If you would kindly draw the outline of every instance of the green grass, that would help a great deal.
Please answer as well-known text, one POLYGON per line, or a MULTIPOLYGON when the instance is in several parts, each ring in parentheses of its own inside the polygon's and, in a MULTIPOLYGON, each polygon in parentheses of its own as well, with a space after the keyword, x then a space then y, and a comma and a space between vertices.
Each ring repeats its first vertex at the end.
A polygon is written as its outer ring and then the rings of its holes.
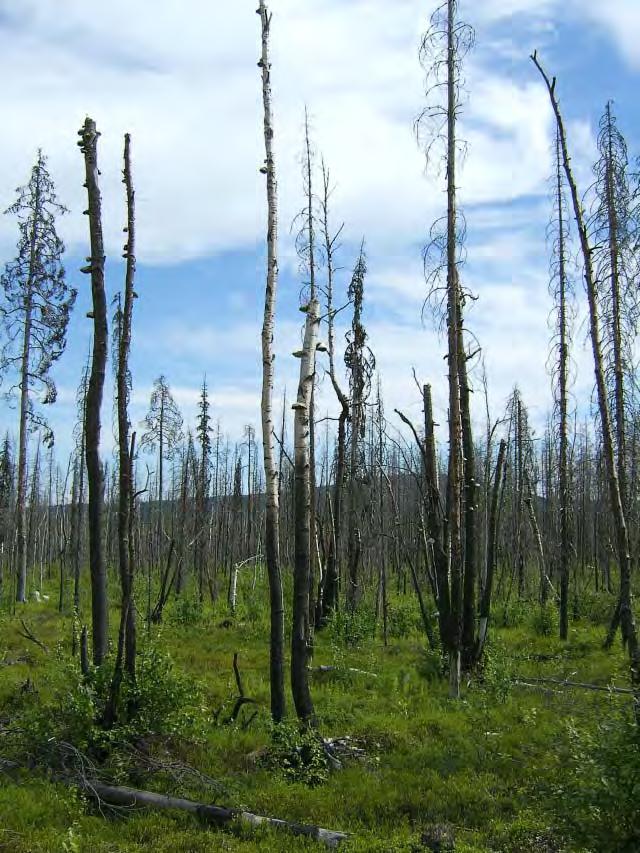
MULTIPOLYGON (((153 647, 169 651, 177 669, 199 682, 198 721, 191 739, 176 738, 172 746, 182 758, 224 785, 215 801, 267 815, 348 832, 351 837, 344 851, 417 851, 427 849, 422 837, 437 825, 449 824, 456 837, 456 851, 623 851, 640 849, 607 828, 608 814, 597 814, 598 788, 561 789, 581 744, 596 742, 597 724, 629 712, 628 698, 584 691, 529 689, 513 686, 514 677, 551 676, 603 684, 627 684, 626 657, 618 645, 609 652, 602 650, 603 626, 586 617, 572 626, 568 643, 535 634, 536 609, 524 612, 522 625, 493 631, 484 675, 466 684, 460 703, 448 700, 446 682, 434 676, 434 657, 425 652, 413 599, 393 600, 394 607, 414 613, 414 619, 399 618, 397 634, 386 649, 378 639, 366 638, 352 648, 329 629, 317 634, 314 664, 337 664, 338 673, 313 677, 312 692, 324 736, 350 736, 366 749, 366 759, 352 762, 315 787, 292 781, 256 758, 270 742, 267 629, 264 590, 259 583, 257 591, 245 586, 238 614, 230 627, 224 606, 199 608, 170 604, 163 624, 152 628, 153 647), (228 715, 236 692, 231 660, 237 650, 246 694, 258 701, 259 714, 250 727, 215 725, 215 712, 223 706, 219 719, 228 715), (569 813, 577 808, 602 826, 601 836, 585 840, 569 813), (374 673, 377 677, 347 672, 348 666, 374 673)), ((51 782, 34 770, 16 779, 0 775, 0 851, 19 853, 50 851, 234 851, 299 851, 321 849, 314 843, 267 831, 205 829, 185 814, 137 813, 119 817, 98 815, 74 790, 51 782)), ((0 667, 0 715, 19 725, 25 703, 48 704, 66 687, 72 625, 69 616, 57 613, 53 587, 49 603, 25 605, 16 615, 0 614, 0 661, 27 656, 27 661, 0 667), (20 615, 49 648, 48 655, 19 635, 20 615), (20 693, 26 682, 38 693, 20 693)), ((143 780, 150 789, 167 784, 164 780, 143 780)), ((630 815, 631 837, 638 826, 637 816, 630 815)), ((140 624, 141 644, 149 643, 140 624)))

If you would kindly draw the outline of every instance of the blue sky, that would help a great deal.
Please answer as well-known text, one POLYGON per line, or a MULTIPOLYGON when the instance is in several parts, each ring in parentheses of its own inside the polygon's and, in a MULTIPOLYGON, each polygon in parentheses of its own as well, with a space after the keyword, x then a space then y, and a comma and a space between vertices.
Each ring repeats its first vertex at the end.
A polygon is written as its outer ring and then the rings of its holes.
MULTIPOLYGON (((77 272, 88 250, 81 156, 75 134, 88 112, 99 125, 109 295, 122 285, 120 250, 125 212, 120 174, 122 134, 132 132, 138 219, 138 274, 132 360, 134 383, 132 419, 136 426, 143 416, 154 376, 165 372, 190 424, 204 373, 211 389, 214 415, 232 437, 240 437, 244 423, 259 424, 259 334, 264 286, 264 178, 257 172, 262 160, 260 82, 258 69, 259 25, 254 0, 113 0, 95 5, 81 0, 0 0, 1 134, 0 206, 10 205, 16 184, 26 182, 38 145, 44 149, 61 199, 72 211, 59 225, 67 246, 68 279, 81 290, 66 352, 55 371, 60 394, 49 414, 61 452, 69 450, 76 386, 90 345, 89 280, 77 272)), ((425 101, 417 46, 434 4, 426 0, 273 0, 273 78, 281 211, 281 285, 278 300, 277 381, 293 392, 296 363, 290 356, 299 336, 301 316, 297 310, 301 278, 289 226, 302 203, 300 160, 305 103, 309 108, 316 151, 325 155, 335 182, 333 220, 345 223, 339 286, 344 292, 360 239, 365 236, 370 270, 366 288, 369 341, 377 356, 388 413, 397 406, 417 415, 420 406, 410 368, 433 384, 442 421, 445 409, 443 342, 420 314, 425 294, 420 249, 444 202, 441 181, 427 178, 411 126, 425 101)), ((557 78, 576 168, 584 189, 589 185, 598 117, 607 99, 612 98, 632 154, 640 153, 640 125, 636 106, 640 55, 640 2, 635 0, 488 0, 462 3, 464 16, 477 30, 477 46, 467 63, 469 98, 461 128, 471 147, 459 183, 469 225, 467 279, 479 297, 468 320, 484 349, 494 417, 517 380, 539 425, 551 406, 550 381, 545 368, 549 339, 548 258, 545 235, 549 212, 552 124, 546 95, 527 56, 535 47, 557 78)), ((576 396, 586 400, 592 384, 590 356, 578 329, 576 396)), ((16 235, 13 221, 0 219, 0 262, 10 259, 16 235)), ((109 405, 104 412, 106 452, 112 443, 109 405)), ((12 426, 17 413, 4 410, 0 427, 12 426)), ((321 406, 335 410, 331 395, 323 392, 321 406)))

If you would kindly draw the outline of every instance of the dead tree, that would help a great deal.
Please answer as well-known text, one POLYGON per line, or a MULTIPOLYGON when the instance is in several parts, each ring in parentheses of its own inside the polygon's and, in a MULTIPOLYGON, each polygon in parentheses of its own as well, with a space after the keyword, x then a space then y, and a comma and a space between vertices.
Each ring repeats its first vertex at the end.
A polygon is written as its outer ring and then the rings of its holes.
POLYGON ((486 641, 491 610, 492 596, 497 554, 497 536, 499 509, 499 499, 505 472, 507 443, 503 438, 500 443, 491 493, 491 501, 488 522, 485 579, 481 592, 479 612, 479 627, 475 657, 477 661, 481 660, 484 647, 486 641))
POLYGON ((131 682, 135 682, 136 672, 136 627, 135 606, 133 598, 133 577, 134 573, 132 532, 133 498, 133 457, 135 434, 131 439, 128 406, 131 389, 131 377, 129 369, 133 307, 135 295, 134 284, 136 263, 135 250, 135 194, 132 177, 130 149, 130 135, 126 134, 124 140, 124 160, 123 181, 126 191, 127 211, 126 242, 123 248, 123 255, 126 259, 126 267, 123 304, 117 328, 117 364, 116 387, 117 402, 119 483, 118 498, 118 554, 121 589, 121 607, 117 654, 105 716, 105 722, 109 728, 115 722, 124 669, 131 682))
POLYGON ((311 511, 310 406, 315 373, 316 353, 320 320, 318 300, 314 299, 305 307, 306 317, 303 348, 294 355, 300 359, 300 376, 296 403, 292 406, 295 412, 294 429, 295 501, 294 529, 295 545, 291 663, 291 681, 293 698, 298 718, 306 725, 315 725, 315 714, 308 683, 308 643, 307 620, 309 611, 311 559, 310 549, 311 511))
POLYGON ((341 558, 343 520, 342 516, 346 459, 346 435, 350 412, 349 401, 338 380, 336 372, 335 325, 336 310, 334 304, 335 255, 343 225, 333 232, 330 223, 330 200, 331 192, 330 173, 323 160, 322 166, 323 180, 323 192, 321 204, 321 224, 326 266, 326 298, 327 340, 329 367, 329 376, 340 407, 337 432, 331 526, 322 601, 322 617, 325 621, 330 614, 336 610, 339 600, 339 581, 341 558))
POLYGON ((261 411, 266 499, 265 526, 265 553, 269 583, 270 609, 270 670, 271 714, 275 722, 281 721, 286 713, 284 686, 284 609, 279 546, 279 479, 275 459, 273 406, 274 360, 273 345, 278 274, 278 210, 276 169, 273 144, 274 130, 271 96, 271 68, 269 42, 272 18, 264 0, 260 0, 258 12, 261 20, 262 50, 259 66, 261 70, 264 122, 265 161, 262 170, 266 175, 267 205, 267 270, 264 314, 262 330, 262 384, 261 411))
POLYGON ((458 151, 457 122, 461 108, 461 62, 473 43, 473 30, 458 19, 458 0, 446 0, 432 15, 430 28, 424 37, 421 48, 421 59, 427 71, 427 97, 429 102, 417 123, 418 135, 424 126, 430 134, 425 148, 429 160, 439 147, 446 167, 447 210, 443 229, 439 221, 432 229, 431 242, 425 253, 425 269, 428 274, 431 300, 444 289, 445 313, 447 333, 448 389, 449 408, 448 419, 449 452, 446 509, 448 558, 449 618, 442 641, 449 655, 450 692, 452 698, 459 698, 461 657, 464 620, 464 519, 463 512, 465 476, 463 450, 463 398, 469 390, 466 384, 466 359, 462 334, 464 321, 459 269, 462 248, 463 218, 458 209, 456 180, 458 151))
MULTIPOLYGON (((568 259, 569 222, 563 173, 561 143, 557 133, 556 138, 556 165, 554 187, 554 219, 551 232, 553 236, 551 289, 556 311, 553 345, 553 365, 555 406, 559 453, 558 464, 558 490, 560 533, 559 562, 560 594, 560 639, 568 639, 568 605, 571 552, 569 470, 569 366, 571 282, 568 273, 568 259)), ((544 600, 546 586, 541 591, 544 600)))
POLYGON ((84 156, 89 220, 91 255, 82 271, 91 275, 92 301, 93 309, 90 315, 94 326, 92 359, 86 399, 85 447, 89 496, 89 554, 91 581, 93 658, 96 667, 102 663, 108 651, 108 614, 106 569, 103 550, 103 536, 102 523, 104 492, 104 479, 100 456, 101 407, 105 380, 108 340, 107 311, 104 278, 105 259, 101 217, 101 198, 98 179, 97 148, 99 133, 93 120, 87 117, 79 133, 79 145, 84 156))
MULTIPOLYGON (((627 444, 635 385, 633 346, 637 334, 638 306, 635 253, 637 247, 628 164, 627 147, 609 103, 601 120, 598 138, 599 158, 595 166, 596 177, 594 210, 590 225, 597 293, 602 316, 602 351, 605 375, 611 403, 614 450, 621 499, 628 528, 631 524, 631 507, 629 484, 629 454, 627 444)), ((616 632, 620 617, 620 603, 619 599, 606 643, 610 645, 616 632)))
POLYGON ((620 568, 620 583, 619 616, 623 639, 629 651, 632 684, 636 698, 636 712, 640 716, 640 651, 633 609, 631 586, 631 559, 628 530, 620 487, 614 447, 614 440, 602 346, 602 332, 595 273, 593 262, 593 248, 589 239, 585 215, 575 179, 572 170, 564 124, 556 92, 556 78, 550 79, 534 53, 531 58, 544 80, 556 121, 562 155, 563 166, 572 199, 573 211, 580 242, 589 309, 589 327, 593 356, 597 398, 611 509, 615 527, 616 547, 620 568))
POLYGON ((375 359, 367 343, 367 334, 362 319, 364 296, 364 282, 367 269, 363 245, 354 270, 348 292, 349 298, 353 305, 353 315, 351 329, 348 334, 344 360, 349 373, 350 403, 350 431, 348 489, 347 548, 347 565, 348 571, 347 604, 350 609, 356 609, 362 594, 361 571, 361 534, 358 517, 359 501, 359 482, 361 467, 361 450, 366 428, 365 407, 371 387, 371 381, 375 366, 375 359))

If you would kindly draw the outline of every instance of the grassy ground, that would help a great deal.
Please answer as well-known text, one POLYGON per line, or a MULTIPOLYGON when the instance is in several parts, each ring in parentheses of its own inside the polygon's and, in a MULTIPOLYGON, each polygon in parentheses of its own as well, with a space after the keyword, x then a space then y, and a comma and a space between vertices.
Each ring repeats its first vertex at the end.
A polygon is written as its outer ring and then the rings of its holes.
MULTIPOLYGON (((554 629, 552 616, 533 610, 500 607, 483 676, 467 683, 460 703, 448 700, 436 657, 424 650, 412 599, 393 601, 390 646, 368 636, 368 620, 335 626, 318 635, 313 665, 333 664, 337 671, 313 678, 312 690, 323 735, 333 737, 349 735, 367 754, 316 785, 305 784, 303 773, 292 770, 288 776, 260 760, 272 738, 268 715, 268 658, 263 593, 247 589, 237 618, 231 621, 222 606, 201 611, 191 602, 168 608, 164 622, 141 647, 170 652, 177 671, 189 674, 201 687, 181 685, 175 703, 191 705, 190 734, 165 738, 172 753, 217 780, 221 787, 199 795, 225 806, 240 806, 257 813, 349 832, 345 851, 413 851, 440 849, 430 839, 439 832, 454 835, 456 851, 640 851, 640 823, 633 807, 620 802, 617 785, 630 790, 630 804, 640 792, 640 779, 618 777, 637 768, 599 768, 598 759, 616 765, 617 758, 594 759, 609 721, 618 744, 630 706, 628 697, 586 691, 533 689, 516 686, 517 677, 551 676, 595 683, 627 685, 626 657, 618 645, 610 653, 602 650, 603 629, 593 611, 574 624, 567 644, 543 633, 554 629), (246 707, 238 724, 224 725, 236 692, 232 669, 233 652, 238 652, 245 693, 258 701, 259 714, 247 728, 242 724, 252 711, 246 707), (606 809, 607 790, 618 804, 606 809), (576 767, 590 769, 583 779, 576 767)), ((0 851, 39 853, 43 851, 189 851, 297 851, 321 849, 316 843, 266 831, 204 829, 187 815, 141 813, 102 817, 73 790, 32 771, 15 778, 0 774, 0 851)), ((53 588, 50 602, 28 604, 17 613, 0 615, 0 660, 11 665, 0 666, 0 717, 10 726, 47 705, 58 703, 61 715, 78 694, 68 695, 71 619, 57 612, 53 588), (48 654, 20 635, 20 616, 48 648, 48 654)), ((140 786, 168 791, 168 777, 138 779, 140 786)), ((121 775, 110 765, 116 781, 132 782, 131 766, 123 766, 121 775)), ((593 606, 605 614, 608 601, 593 606)))

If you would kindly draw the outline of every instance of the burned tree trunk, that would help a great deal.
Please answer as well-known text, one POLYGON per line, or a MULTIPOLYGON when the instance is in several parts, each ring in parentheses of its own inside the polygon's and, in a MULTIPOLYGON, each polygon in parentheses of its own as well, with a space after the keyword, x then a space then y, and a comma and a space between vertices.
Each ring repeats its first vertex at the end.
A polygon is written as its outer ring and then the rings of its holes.
POLYGON ((616 546, 620 569, 620 595, 619 604, 622 635, 629 652, 632 683, 636 698, 636 713, 640 719, 640 650, 632 604, 631 581, 631 560, 628 531, 614 451, 614 441, 601 341, 601 325, 593 261, 593 250, 590 244, 583 208, 571 167, 565 129, 556 93, 556 80, 548 77, 534 52, 532 58, 546 85, 555 117, 559 136, 564 171, 570 190, 576 224, 579 235, 584 267, 584 275, 589 307, 589 324, 594 364, 597 397, 602 435, 611 510, 615 526, 616 546))
POLYGON ((119 479, 118 508, 118 553, 121 589, 121 612, 117 654, 104 721, 109 729, 115 721, 124 669, 130 681, 135 681, 136 671, 136 622, 133 598, 133 551, 131 538, 133 491, 132 473, 133 439, 130 446, 128 406, 130 391, 130 375, 128 365, 131 340, 135 269, 135 196, 132 178, 130 152, 130 135, 126 133, 124 145, 124 161, 123 182, 126 188, 127 210, 127 240, 123 248, 126 264, 124 299, 118 326, 117 373, 116 377, 119 479))
POLYGON ((500 443, 493 483, 487 533, 488 537, 485 578, 485 582, 481 594, 479 611, 480 621, 475 658, 477 662, 481 659, 487 635, 491 609, 491 604, 496 561, 497 538, 499 507, 499 499, 506 466, 506 458, 507 442, 503 439, 500 443))
POLYGON ((295 549, 292 640, 291 653, 291 679, 293 699, 299 719, 306 724, 315 726, 315 714, 308 683, 308 644, 307 619, 309 610, 311 559, 310 548, 311 512, 310 408, 315 372, 315 364, 320 320, 318 302, 314 298, 305 309, 307 314, 303 346, 295 355, 300 358, 300 377, 296 402, 293 406, 295 412, 294 431, 295 499, 294 529, 295 549))
POLYGON ((571 548, 569 521, 570 506, 568 458, 569 448, 568 415, 569 355, 568 306, 569 290, 567 268, 567 227, 562 175, 562 155, 559 134, 557 134, 556 145, 556 187, 557 241, 556 245, 557 261, 557 277, 556 287, 558 318, 557 328, 558 332, 557 398, 558 410, 559 454, 559 486, 560 544, 559 565, 560 587, 560 638, 564 640, 568 638, 569 619, 568 614, 569 583, 571 548))
POLYGON ((89 220, 91 253, 88 266, 83 269, 91 275, 94 332, 92 360, 86 399, 85 446, 89 495, 89 551, 91 582, 93 652, 94 665, 98 666, 103 662, 108 650, 108 617, 106 569, 103 550, 102 521, 104 490, 104 479, 100 456, 101 408, 105 378, 108 340, 107 313, 104 278, 104 268, 105 260, 101 216, 101 198, 98 181, 97 148, 98 134, 94 121, 87 116, 83 128, 78 132, 81 137, 79 145, 84 156, 89 220))
POLYGON ((336 243, 342 230, 342 226, 333 234, 329 222, 329 202, 331 193, 330 174, 323 161, 322 230, 327 271, 326 300, 328 339, 329 376, 340 407, 338 422, 335 458, 335 469, 333 495, 333 508, 322 603, 322 617, 325 621, 329 615, 337 609, 339 601, 339 578, 342 548, 343 512, 343 499, 346 459, 346 428, 350 416, 349 401, 338 382, 335 366, 335 311, 333 300, 336 243))

